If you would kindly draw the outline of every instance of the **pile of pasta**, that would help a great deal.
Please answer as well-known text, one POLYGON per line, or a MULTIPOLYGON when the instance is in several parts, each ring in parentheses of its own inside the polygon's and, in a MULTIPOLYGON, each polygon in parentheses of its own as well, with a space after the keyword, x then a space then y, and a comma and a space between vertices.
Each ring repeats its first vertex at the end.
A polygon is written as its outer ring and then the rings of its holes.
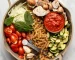
POLYGON ((48 48, 49 44, 49 43, 46 30, 45 29, 43 23, 42 25, 43 21, 37 17, 36 18, 35 16, 33 25, 34 31, 32 33, 32 39, 34 44, 39 48, 43 49, 48 48))
POLYGON ((34 45, 41 49, 41 53, 39 55, 40 60, 48 60, 48 58, 45 58, 47 57, 42 54, 43 50, 48 48, 49 44, 47 33, 47 32, 43 24, 43 22, 39 17, 35 16, 33 16, 34 20, 33 27, 34 31, 32 31, 31 36, 32 36, 32 40, 34 45))

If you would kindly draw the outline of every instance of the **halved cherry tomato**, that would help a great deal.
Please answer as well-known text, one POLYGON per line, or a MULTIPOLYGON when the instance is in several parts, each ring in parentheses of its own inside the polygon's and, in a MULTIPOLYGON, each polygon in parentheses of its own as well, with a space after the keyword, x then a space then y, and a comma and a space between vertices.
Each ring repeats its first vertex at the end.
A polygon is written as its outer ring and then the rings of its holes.
POLYGON ((18 44, 11 44, 11 46, 10 46, 13 52, 18 52, 19 48, 18 49, 18 44))
POLYGON ((16 34, 19 36, 17 37, 21 37, 21 33, 18 31, 16 31, 16 34))
POLYGON ((10 27, 5 27, 7 28, 4 28, 4 31, 6 35, 8 35, 12 34, 12 29, 8 28, 10 27))
POLYGON ((22 45, 22 40, 19 40, 18 42, 18 46, 21 47, 22 45))
POLYGON ((15 32, 15 28, 13 24, 9 26, 11 27, 9 28, 11 28, 13 32, 15 32))
POLYGON ((10 38, 6 38, 7 43, 10 44, 11 44, 11 42, 10 38))
POLYGON ((24 49, 21 47, 19 47, 19 55, 24 55, 24 49))
POLYGON ((63 15, 56 12, 51 12, 48 14, 47 15, 44 20, 44 24, 46 29, 50 32, 55 33, 59 32, 63 29, 65 24, 65 20, 63 15))
POLYGON ((23 55, 19 55, 19 58, 23 59, 25 57, 23 55))
POLYGON ((18 38, 17 34, 13 33, 10 35, 11 42, 15 44, 18 42, 18 38))
POLYGON ((22 37, 25 38, 26 36, 26 34, 22 32, 22 37))

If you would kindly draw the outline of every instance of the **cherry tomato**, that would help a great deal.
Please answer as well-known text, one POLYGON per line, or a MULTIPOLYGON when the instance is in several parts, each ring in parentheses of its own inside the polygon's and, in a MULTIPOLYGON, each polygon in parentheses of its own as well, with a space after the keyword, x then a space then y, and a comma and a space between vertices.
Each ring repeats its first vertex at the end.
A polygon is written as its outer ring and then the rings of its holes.
POLYGON ((65 24, 65 20, 63 15, 56 12, 51 12, 48 14, 47 15, 44 20, 44 24, 46 29, 50 32, 55 33, 59 32, 63 29, 65 24))
POLYGON ((12 29, 11 29, 8 27, 7 26, 4 30, 5 34, 8 35, 12 34, 12 29))
POLYGON ((19 36, 17 37, 21 37, 21 33, 18 31, 16 31, 16 34, 19 36))
POLYGON ((25 57, 23 55, 19 55, 19 58, 23 59, 25 57))
POLYGON ((19 47, 19 55, 24 55, 24 49, 21 47, 19 47))
POLYGON ((18 48, 18 44, 11 44, 11 48, 18 48))
POLYGON ((25 38, 26 36, 26 34, 24 33, 22 33, 22 37, 25 38))
POLYGON ((8 44, 11 44, 11 42, 10 38, 7 38, 6 40, 8 44))
POLYGON ((6 34, 5 35, 7 38, 11 36, 7 34, 6 34))
POLYGON ((15 44, 18 42, 18 38, 17 34, 13 33, 10 35, 11 42, 15 44))
POLYGON ((23 37, 19 37, 19 40, 23 39, 21 38, 23 37))
POLYGON ((18 46, 21 47, 22 45, 22 40, 19 40, 18 42, 18 46))
POLYGON ((11 46, 10 46, 13 52, 18 52, 19 48, 18 50, 18 44, 11 44, 11 46))
POLYGON ((12 51, 16 53, 17 51, 18 53, 18 48, 13 48, 12 51))
POLYGON ((29 34, 27 34, 26 38, 27 40, 31 40, 31 35, 29 34))
POLYGON ((13 24, 9 26, 11 27, 9 28, 11 28, 13 32, 15 32, 15 28, 13 24))

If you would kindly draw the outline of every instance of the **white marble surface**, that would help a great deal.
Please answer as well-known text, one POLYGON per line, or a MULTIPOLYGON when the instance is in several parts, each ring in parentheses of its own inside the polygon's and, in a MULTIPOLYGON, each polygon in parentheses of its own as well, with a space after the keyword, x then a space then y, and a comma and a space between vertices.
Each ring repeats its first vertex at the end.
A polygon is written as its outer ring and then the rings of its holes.
MULTIPOLYGON (((75 36, 75 30, 74 32, 75 28, 74 26, 75 22, 75 0, 60 0, 70 11, 71 13, 73 26, 73 34, 72 41, 68 49, 63 58, 63 60, 75 60, 75 39, 74 34, 75 36)), ((0 0, 0 60, 17 60, 13 58, 5 49, 3 43, 2 31, 1 27, 2 28, 3 17, 5 14, 9 6, 7 0, 0 0)), ((15 0, 11 0, 12 3, 12 5, 14 1, 17 1, 15 0)))

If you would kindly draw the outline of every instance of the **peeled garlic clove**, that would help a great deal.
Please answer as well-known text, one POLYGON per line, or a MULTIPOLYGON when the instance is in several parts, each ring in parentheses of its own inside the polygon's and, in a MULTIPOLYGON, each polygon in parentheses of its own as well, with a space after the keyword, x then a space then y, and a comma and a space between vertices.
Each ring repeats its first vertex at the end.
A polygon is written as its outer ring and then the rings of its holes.
POLYGON ((67 17, 66 12, 63 12, 63 14, 65 18, 66 21, 67 19, 67 17))
POLYGON ((23 46, 23 48, 26 53, 30 53, 31 51, 31 49, 29 47, 25 46, 23 46))
POLYGON ((37 15, 38 16, 44 16, 50 12, 49 10, 42 9, 44 8, 41 6, 39 6, 37 7, 33 10, 33 13, 37 15))
POLYGON ((58 10, 58 12, 64 12, 64 9, 61 7, 59 7, 58 10))
POLYGON ((49 5, 49 9, 52 10, 53 8, 52 3, 50 2, 47 4, 49 5))
POLYGON ((53 11, 57 12, 58 10, 57 9, 53 9, 53 11))
POLYGON ((27 53, 27 58, 33 58, 34 54, 33 53, 29 53, 28 55, 27 53))
POLYGON ((59 7, 60 6, 58 0, 57 2, 56 0, 52 2, 53 8, 55 8, 55 9, 59 7))
POLYGON ((36 6, 42 6, 42 2, 39 0, 37 1, 36 2, 36 6))

